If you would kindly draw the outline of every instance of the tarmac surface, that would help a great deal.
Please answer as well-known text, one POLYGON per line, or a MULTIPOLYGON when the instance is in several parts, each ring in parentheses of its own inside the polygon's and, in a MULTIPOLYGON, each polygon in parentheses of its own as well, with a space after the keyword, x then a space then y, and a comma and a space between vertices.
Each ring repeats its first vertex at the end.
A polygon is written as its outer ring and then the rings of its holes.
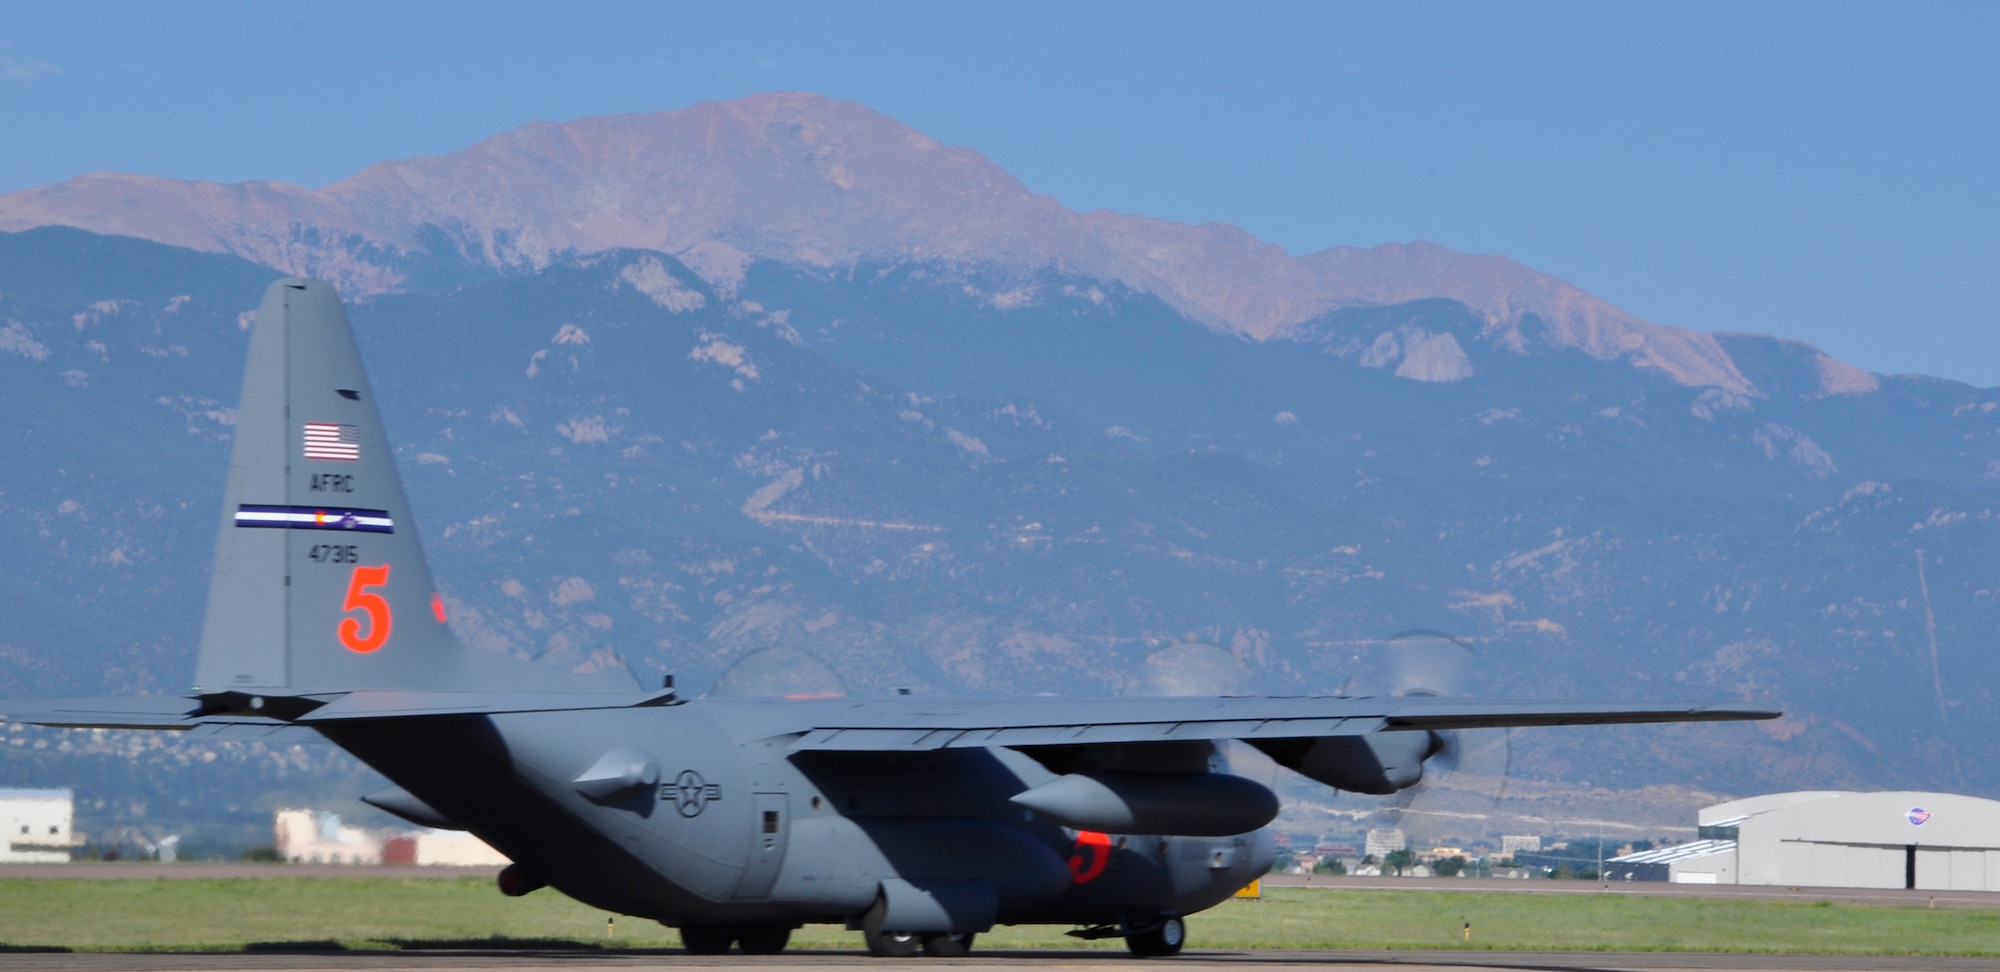
POLYGON ((457 867, 453 866, 301 864, 280 864, 221 862, 195 862, 177 863, 80 861, 60 864, 0 864, 0 879, 26 878, 51 880, 273 878, 385 878, 390 879, 431 878, 496 877, 502 868, 498 866, 457 867))
POLYGON ((1264 886, 1405 891, 1415 893, 1443 891, 1576 895, 1688 896, 1721 899, 1827 901, 1851 904, 2000 909, 2000 892, 1737 885, 1702 885, 1636 881, 1513 880, 1491 879, 1271 875, 1263 879, 1264 886))
MULTIPOLYGON (((1729 885, 1679 885, 1660 882, 1619 882, 1382 877, 1270 875, 1262 879, 1265 887, 1306 887, 1331 890, 1352 889, 1385 890, 1417 893, 1443 891, 1577 895, 1627 894, 1641 896, 1693 896, 1730 899, 1829 901, 1858 904, 2000 909, 2000 892, 1729 885)), ((166 864, 147 862, 77 862, 65 864, 0 864, 0 879, 23 878, 63 880, 268 878, 277 877, 361 878, 494 878, 501 868, 397 865, 256 864, 229 862, 197 862, 166 864)))
MULTIPOLYGON (((594 950, 280 951, 237 953, 85 953, 10 951, 0 946, 0 972, 292 972, 296 970, 380 972, 506 969, 536 972, 670 968, 758 972, 815 968, 892 969, 896 972, 1025 972, 1042 969, 1166 972, 1283 972, 1310 968, 1334 972, 1464 972, 1468 970, 1519 970, 1525 972, 1761 972, 1765 970, 1829 970, 1833 972, 1950 972, 2000 969, 2000 961, 1990 957, 1769 955, 1687 953, 1451 951, 1249 951, 1193 950, 1173 959, 1137 959, 1120 951, 982 950, 965 959, 875 959, 857 950, 798 951, 779 956, 690 956, 677 950, 598 951, 594 950)), ((1656 883, 1470 879, 1416 879, 1273 875, 1264 885, 1339 890, 1385 890, 1412 893, 1444 891, 1587 895, 1617 894, 1830 901, 1915 907, 2000 908, 2000 893, 1836 888, 1691 885, 1656 883)), ((491 877, 498 868, 200 863, 175 864, 80 862, 66 865, 0 865, 0 878, 83 880, 302 877, 491 877)))
POLYGON ((892 969, 896 972, 1025 972, 1042 969, 1165 972, 1273 972, 1312 969, 1328 972, 1466 972, 1470 970, 1519 970, 1523 972, 1764 972, 1768 970, 1829 970, 1833 972, 1952 972, 1994 969, 1993 958, 1825 956, 1809 955, 1723 955, 1680 953, 1558 953, 1447 951, 1373 952, 1191 951, 1172 959, 1140 959, 1112 951, 1066 952, 1037 950, 980 953, 961 959, 876 959, 855 951, 790 953, 773 957, 696 957, 677 952, 395 952, 211 954, 0 953, 0 970, 47 970, 51 972, 294 972, 298 970, 339 970, 343 972, 504 969, 525 972, 574 972, 634 969, 713 969, 740 972, 815 969, 892 969))

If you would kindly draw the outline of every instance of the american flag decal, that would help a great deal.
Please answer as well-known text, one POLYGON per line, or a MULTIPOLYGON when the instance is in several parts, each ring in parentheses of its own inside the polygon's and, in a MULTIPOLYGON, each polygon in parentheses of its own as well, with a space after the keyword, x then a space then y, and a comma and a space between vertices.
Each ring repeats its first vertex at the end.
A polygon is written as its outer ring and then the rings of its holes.
POLYGON ((359 459, 358 426, 332 423, 307 422, 303 428, 304 458, 311 460, 355 461, 359 459))

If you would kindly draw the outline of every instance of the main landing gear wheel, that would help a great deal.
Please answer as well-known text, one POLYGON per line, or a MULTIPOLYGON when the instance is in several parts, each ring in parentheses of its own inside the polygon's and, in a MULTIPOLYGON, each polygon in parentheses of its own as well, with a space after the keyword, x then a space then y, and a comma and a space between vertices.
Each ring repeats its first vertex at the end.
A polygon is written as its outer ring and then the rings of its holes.
POLYGON ((922 939, 922 950, 931 957, 950 958, 964 957, 969 953, 976 933, 941 933, 924 935, 922 939))
POLYGON ((1126 936, 1127 947, 1132 954, 1143 957, 1166 957, 1180 954, 1185 940, 1185 928, 1183 920, 1177 917, 1166 917, 1152 928, 1126 936))
POLYGON ((750 955, 779 955, 787 946, 792 929, 781 925, 768 926, 748 926, 738 929, 736 939, 743 953, 750 955))
POLYGON ((887 905, 885 900, 878 898, 877 902, 865 915, 862 922, 864 941, 869 952, 878 957, 913 957, 923 944, 922 937, 915 933, 887 930, 882 927, 886 918, 887 905))
POLYGON ((685 925, 680 928, 680 934, 685 950, 692 955, 722 955, 728 952, 735 938, 732 929, 724 926, 706 925, 685 925))
POLYGON ((876 956, 898 958, 914 956, 922 944, 920 935, 908 932, 880 931, 871 931, 864 929, 864 940, 870 953, 876 956))

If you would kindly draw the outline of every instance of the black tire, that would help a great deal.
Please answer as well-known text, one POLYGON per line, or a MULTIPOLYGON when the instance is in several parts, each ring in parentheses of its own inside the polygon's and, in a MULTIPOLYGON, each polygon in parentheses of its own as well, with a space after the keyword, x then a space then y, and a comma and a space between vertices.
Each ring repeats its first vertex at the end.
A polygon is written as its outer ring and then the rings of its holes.
POLYGON ((733 929, 725 926, 709 925, 685 925, 680 928, 680 934, 685 950, 692 955, 720 955, 728 953, 736 937, 733 929))
POLYGON ((864 939, 867 949, 874 956, 900 958, 915 956, 922 945, 922 938, 919 934, 884 929, 883 924, 886 914, 886 900, 878 899, 876 903, 864 917, 862 922, 864 939))
POLYGON ((921 936, 914 933, 889 931, 870 932, 864 929, 864 939, 871 954, 881 957, 901 958, 914 956, 919 950, 922 943, 921 936))
POLYGON ((743 927, 737 930, 736 939, 743 953, 749 955, 774 955, 782 953, 788 944, 792 928, 780 925, 755 925, 743 927))
POLYGON ((1153 928, 1127 936, 1126 940, 1128 949, 1133 955, 1144 957, 1170 957, 1180 953, 1185 943, 1185 925, 1181 918, 1169 916, 1164 918, 1153 928))
POLYGON ((938 933, 924 935, 922 939, 922 950, 929 956, 943 958, 957 958, 969 955, 976 933, 967 933, 938 933))

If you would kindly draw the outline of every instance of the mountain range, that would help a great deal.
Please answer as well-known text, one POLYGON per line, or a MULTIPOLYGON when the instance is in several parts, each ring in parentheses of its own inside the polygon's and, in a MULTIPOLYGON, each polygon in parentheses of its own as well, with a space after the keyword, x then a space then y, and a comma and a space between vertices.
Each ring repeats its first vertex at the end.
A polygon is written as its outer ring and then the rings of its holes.
MULTIPOLYGON (((1334 309, 1444 297, 1464 304, 1484 320, 1481 337, 1520 352, 1530 343, 1519 327, 1528 314, 1542 320, 1538 342, 1660 371, 1679 383, 1754 391, 1711 335, 1643 322, 1566 283, 1502 257, 1466 255, 1425 243, 1333 248, 1297 258, 1233 225, 1191 226, 1109 212, 1075 213, 1038 194, 973 150, 946 146, 860 105, 803 94, 773 94, 659 114, 592 117, 565 124, 534 123, 447 155, 385 162, 318 190, 274 182, 222 184, 105 172, 0 196, 0 232, 57 224, 237 256, 284 271, 330 279, 355 296, 417 288, 472 271, 501 274, 538 269, 574 256, 622 248, 669 252, 723 290, 737 285, 750 262, 764 260, 826 269, 868 263, 950 263, 1024 275, 1049 270, 1117 283, 1158 298, 1195 321, 1262 340, 1286 333, 1334 309)), ((1869 385, 1866 374, 1825 359, 1829 391, 1869 385)))
MULTIPOLYGON (((98 174, 0 196, 0 536, 13 607, 0 617, 0 695, 180 690, 191 662, 250 309, 276 272, 323 276, 343 286, 456 630, 472 643, 572 669, 618 665, 700 689, 772 646, 818 657, 853 691, 1081 693, 1130 689, 1156 651, 1190 641, 1222 648, 1250 690, 1298 692, 1394 689, 1398 631, 1449 630, 1479 658, 1468 689, 1529 697, 1721 697, 1784 707, 1776 724, 1522 733, 1513 771, 1540 779, 1635 788, 1672 782, 1739 794, 1808 786, 1998 791, 1991 641, 1999 629, 2000 394, 1935 378, 1870 374, 1794 340, 1651 324, 1517 262, 1417 242, 1292 256, 1238 228, 1065 210, 967 148, 944 146, 865 107, 796 93, 665 112, 532 124, 447 155, 381 163, 323 189, 98 174)), ((17 776, 59 773, 16 733, 17 776)))

